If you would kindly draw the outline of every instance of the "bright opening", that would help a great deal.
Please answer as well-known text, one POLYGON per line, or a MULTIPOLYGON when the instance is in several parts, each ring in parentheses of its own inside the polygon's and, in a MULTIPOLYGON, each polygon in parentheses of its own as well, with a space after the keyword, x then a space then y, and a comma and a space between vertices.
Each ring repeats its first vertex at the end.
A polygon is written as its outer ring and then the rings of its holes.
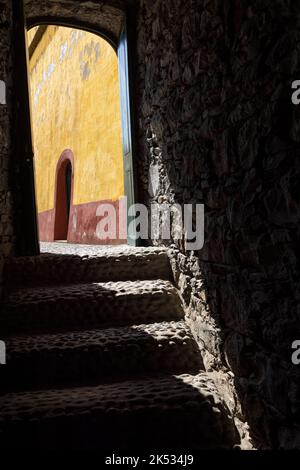
POLYGON ((39 236, 40 240, 46 242, 61 241, 83 244, 118 244, 127 242, 119 236, 124 233, 124 227, 120 227, 127 222, 119 216, 120 200, 124 195, 124 178, 118 60, 116 52, 108 42, 99 36, 82 30, 56 26, 37 26, 28 31, 29 61, 29 68, 34 148, 36 199, 37 203, 39 236), (114 206, 119 224, 116 238, 110 238, 108 213, 101 211, 101 206, 109 203, 114 206), (103 217, 108 218, 107 239, 98 239, 97 226, 103 217))

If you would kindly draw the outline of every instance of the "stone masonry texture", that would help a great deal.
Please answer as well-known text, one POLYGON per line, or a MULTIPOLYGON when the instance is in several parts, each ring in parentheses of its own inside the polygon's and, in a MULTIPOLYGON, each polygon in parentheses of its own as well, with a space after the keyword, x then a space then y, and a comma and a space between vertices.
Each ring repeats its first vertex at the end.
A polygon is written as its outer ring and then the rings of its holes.
POLYGON ((0 397, 1 409, 0 427, 4 430, 4 447, 13 449, 12 442, 17 443, 23 449, 36 448, 63 450, 96 449, 100 441, 103 447, 111 449, 116 448, 112 443, 118 443, 118 450, 155 448, 156 449, 175 448, 225 449, 231 446, 235 439, 235 434, 224 410, 224 401, 219 394, 210 375, 203 372, 197 375, 183 375, 133 381, 82 388, 78 394, 78 388, 70 388, 63 390, 36 391, 17 394, 4 395, 0 397), (29 422, 25 434, 21 421, 27 418, 29 422), (191 419, 195 424, 190 427, 191 419), (182 406, 187 401, 188 407, 182 406))
POLYGON ((13 194, 12 177, 14 170, 12 169, 11 146, 11 131, 12 109, 11 105, 12 82, 12 47, 11 43, 12 37, 12 24, 10 2, 6 0, 0 0, 0 49, 1 53, 0 64, 0 80, 4 81, 6 88, 6 104, 0 104, 0 296, 2 288, 2 271, 5 258, 13 254, 15 242, 13 222, 13 194))
POLYGON ((299 32, 300 2, 284 0, 235 0, 175 0, 171 2, 141 0, 138 16, 137 53, 138 61, 135 88, 138 92, 137 116, 139 127, 139 185, 141 198, 146 202, 205 203, 205 246, 200 252, 186 253, 183 243, 173 247, 174 272, 184 298, 192 327, 203 349, 207 370, 230 371, 238 405, 234 412, 248 421, 252 437, 260 447, 299 448, 299 369, 291 363, 291 346, 299 330, 299 243, 300 195, 299 191, 300 161, 299 133, 300 113, 291 103, 291 82, 300 77, 299 32))
MULTIPOLYGON (((0 449, 112 449, 141 449, 159 448, 232 449, 242 445, 237 426, 219 386, 215 384, 212 374, 204 372, 201 352, 189 326, 185 320, 182 302, 178 290, 169 280, 170 262, 165 248, 99 248, 97 256, 95 247, 83 247, 79 249, 63 244, 66 251, 77 252, 77 270, 81 277, 76 277, 76 284, 58 285, 52 274, 53 258, 44 255, 17 259, 23 263, 23 279, 27 281, 34 271, 26 269, 26 263, 31 265, 43 259, 44 274, 49 276, 47 284, 33 287, 18 286, 12 281, 12 292, 6 289, 7 297, 1 304, 1 318, 6 329, 0 329, 7 348, 7 366, 1 368, 0 421, 0 449), (108 269, 115 256, 119 260, 124 254, 118 280, 104 283, 94 282, 100 271, 91 269, 89 283, 86 283, 85 267, 88 257, 92 256, 93 263, 108 269), (148 281, 121 281, 126 272, 128 278, 136 277, 148 273, 148 281), (154 253, 162 268, 158 271, 153 259, 154 253)), ((68 253, 55 255, 67 266, 68 253)))
MULTIPOLYGON (((185 243, 170 243, 170 255, 175 279, 184 300, 189 323, 200 346, 206 371, 218 386, 242 434, 245 421, 254 445, 263 448, 300 448, 300 370, 291 363, 291 345, 299 333, 299 243, 300 195, 299 188, 300 166, 300 110, 291 103, 291 82, 300 78, 299 30, 300 0, 291 0, 141 0, 134 3, 131 23, 135 34, 133 85, 136 121, 138 202, 205 203, 205 246, 200 252, 186 252, 185 243)), ((0 267, 4 258, 13 254, 16 242, 13 219, 18 199, 15 181, 18 177, 18 168, 12 165, 13 158, 10 135, 11 104, 0 106, 0 236, 1 246, 0 267)), ((0 79, 7 80, 9 91, 12 87, 10 0, 0 0, 0 79)), ((70 17, 76 17, 79 10, 73 5, 86 4, 91 13, 98 2, 42 1, 29 0, 26 15, 37 16, 40 5, 45 15, 48 3, 57 16, 70 7, 70 17)), ((114 10, 109 10, 112 19, 116 8, 126 2, 112 2, 114 10)), ((117 24, 111 32, 116 35, 119 30, 117 24)))

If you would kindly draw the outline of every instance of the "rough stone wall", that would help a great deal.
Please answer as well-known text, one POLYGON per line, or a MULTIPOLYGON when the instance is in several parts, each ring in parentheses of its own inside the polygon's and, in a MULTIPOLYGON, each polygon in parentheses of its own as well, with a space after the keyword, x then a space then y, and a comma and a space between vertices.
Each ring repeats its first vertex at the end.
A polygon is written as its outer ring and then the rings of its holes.
POLYGON ((122 10, 130 0, 122 1, 113 1, 107 0, 103 1, 95 0, 87 1, 65 0, 24 0, 25 13, 27 18, 42 17, 62 17, 70 20, 75 19, 82 22, 86 22, 91 25, 95 24, 99 28, 113 41, 117 43, 122 28, 123 20, 123 14, 122 10))
POLYGON ((10 4, 10 0, 0 0, 0 7, 0 80, 6 84, 6 103, 0 104, 0 294, 1 296, 2 278, 2 271, 4 259, 13 253, 14 242, 12 190, 12 176, 10 159, 11 145, 11 128, 12 110, 10 105, 11 101, 12 79, 11 30, 12 25, 10 4))
POLYGON ((221 386, 227 385, 228 400, 238 420, 247 419, 255 445, 265 447, 299 447, 299 369, 291 363, 291 343, 297 338, 299 322, 299 235, 300 203, 299 180, 300 176, 299 113, 291 103, 291 81, 300 77, 299 32, 300 2, 285 0, 171 0, 173 2, 142 0, 139 12, 137 49, 138 65, 135 87, 139 91, 137 114, 139 122, 138 151, 140 193, 143 200, 176 203, 201 202, 205 204, 205 246, 200 252, 188 253, 180 245, 173 252, 173 261, 176 277, 186 303, 193 329, 203 350, 206 367, 214 373, 221 386))

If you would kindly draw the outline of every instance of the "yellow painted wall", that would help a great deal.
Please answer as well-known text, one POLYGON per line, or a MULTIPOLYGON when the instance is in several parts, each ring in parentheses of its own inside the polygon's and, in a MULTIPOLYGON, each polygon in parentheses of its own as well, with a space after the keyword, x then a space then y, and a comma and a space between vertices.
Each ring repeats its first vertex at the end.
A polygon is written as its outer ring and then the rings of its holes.
MULTIPOLYGON (((73 204, 80 204, 103 200, 118 200, 124 193, 122 148, 121 143, 121 123, 117 55, 111 46, 103 39, 95 35, 76 29, 48 26, 40 42, 30 59, 30 74, 36 182, 38 212, 46 211, 54 208, 55 175, 58 160, 65 149, 71 149, 74 154, 74 181, 73 204)), ((33 32, 29 31, 28 42, 32 40, 33 32)))

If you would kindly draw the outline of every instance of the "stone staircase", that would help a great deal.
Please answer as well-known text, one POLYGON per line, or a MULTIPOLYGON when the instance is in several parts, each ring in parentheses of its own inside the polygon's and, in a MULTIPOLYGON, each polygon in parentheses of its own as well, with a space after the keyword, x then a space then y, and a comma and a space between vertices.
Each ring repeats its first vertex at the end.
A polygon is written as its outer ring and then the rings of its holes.
POLYGON ((51 449, 176 449, 195 448, 199 449, 232 448, 238 441, 235 428, 226 406, 209 375, 203 371, 202 359, 197 345, 184 319, 184 313, 177 290, 173 284, 167 251, 162 248, 121 248, 103 249, 99 254, 91 256, 43 254, 38 257, 13 259, 5 268, 6 294, 1 306, 0 323, 0 338, 5 341, 7 350, 7 364, 0 367, 0 448, 51 449))

